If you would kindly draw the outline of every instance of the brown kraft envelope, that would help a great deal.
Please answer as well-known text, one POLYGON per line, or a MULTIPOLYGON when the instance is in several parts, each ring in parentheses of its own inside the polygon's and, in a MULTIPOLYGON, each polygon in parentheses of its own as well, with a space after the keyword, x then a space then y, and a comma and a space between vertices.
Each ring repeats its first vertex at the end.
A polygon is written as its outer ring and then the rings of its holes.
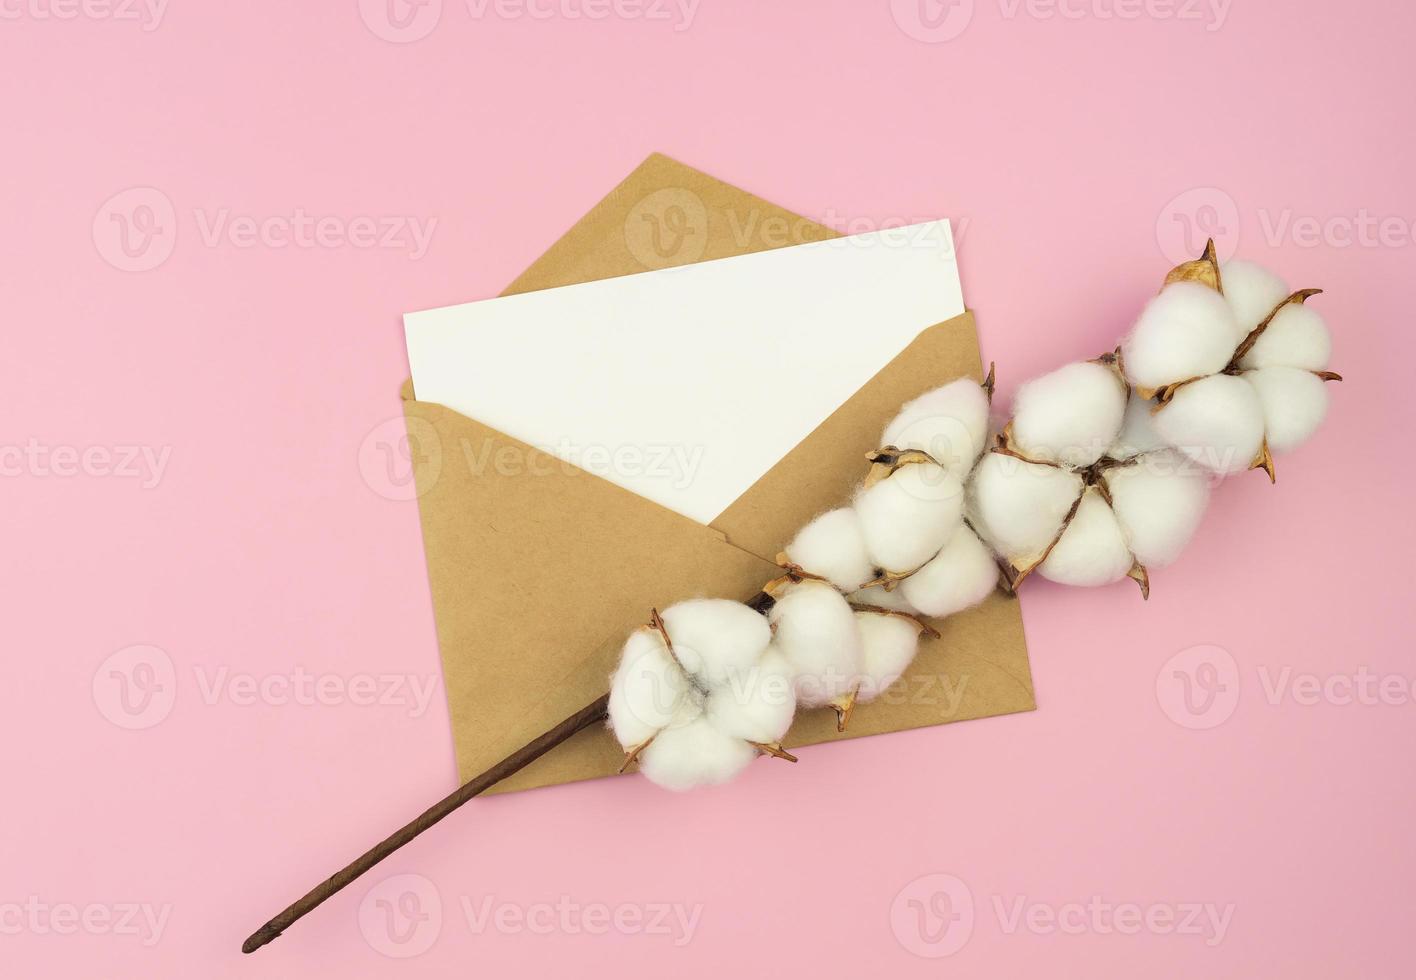
MULTIPOLYGON (((904 402, 959 376, 983 377, 971 312, 927 329, 707 527, 440 405, 416 400, 410 380, 402 390, 459 775, 465 782, 605 692, 624 638, 657 608, 698 595, 746 600, 780 572, 772 558, 813 515, 847 501, 885 424, 904 402)), ((838 234, 659 154, 651 156, 508 287, 504 295, 567 285, 827 238, 838 234)), ((1017 601, 996 593, 979 607, 939 622, 940 638, 924 638, 917 660, 892 690, 854 712, 848 733, 838 734, 829 709, 799 713, 785 744, 792 747, 1035 709, 1030 671, 1017 601)), ((606 728, 584 731, 492 791, 518 790, 616 773, 624 755, 606 728)))

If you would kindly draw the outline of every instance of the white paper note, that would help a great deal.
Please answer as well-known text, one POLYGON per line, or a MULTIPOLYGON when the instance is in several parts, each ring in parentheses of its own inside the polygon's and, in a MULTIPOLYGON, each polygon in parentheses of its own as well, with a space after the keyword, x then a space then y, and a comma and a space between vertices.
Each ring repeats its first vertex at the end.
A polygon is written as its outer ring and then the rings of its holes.
POLYGON ((940 221, 408 314, 403 318, 416 397, 445 405, 700 522, 710 522, 926 328, 965 311, 948 221, 940 221))

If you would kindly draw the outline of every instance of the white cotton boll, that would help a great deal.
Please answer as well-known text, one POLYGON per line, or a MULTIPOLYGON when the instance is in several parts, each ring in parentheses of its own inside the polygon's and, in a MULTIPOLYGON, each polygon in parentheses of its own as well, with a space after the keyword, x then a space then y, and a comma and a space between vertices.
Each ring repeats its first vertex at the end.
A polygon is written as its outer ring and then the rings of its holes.
POLYGON ((712 725, 720 731, 744 740, 767 744, 779 742, 791 725, 796 703, 792 669, 785 657, 775 649, 770 647, 759 664, 745 671, 736 672, 724 683, 711 692, 705 704, 705 714, 712 725))
POLYGON ((631 634, 624 647, 619 665, 611 681, 608 714, 611 729, 622 746, 627 749, 640 745, 669 725, 685 723, 699 713, 700 707, 696 692, 680 667, 671 660, 658 633, 647 629, 639 629, 631 634))
POLYGON ((681 791, 704 785, 723 783, 733 778, 749 765, 757 755, 757 750, 745 741, 718 730, 703 716, 687 724, 662 731, 639 756, 639 769, 652 782, 667 789, 681 791))
POLYGON ((821 582, 806 580, 790 586, 769 611, 770 622, 775 628, 774 645, 791 665, 800 704, 810 707, 820 706, 851 690, 860 669, 861 642, 853 611, 844 597, 831 586, 821 582))
POLYGON ((896 591, 903 593, 909 604, 928 616, 945 617, 976 605, 992 593, 998 583, 999 571, 992 552, 966 524, 958 530, 937 556, 914 574, 902 581, 896 591))
POLYGON ((1125 373, 1132 384, 1151 389, 1193 378, 1217 373, 1227 365, 1237 345, 1238 328, 1231 309, 1221 294, 1199 283, 1179 282, 1167 286, 1147 304, 1122 346, 1125 373))
POLYGON ((934 463, 922 462, 904 465, 887 478, 858 494, 853 505, 860 520, 869 555, 875 565, 886 570, 900 573, 912 571, 930 559, 947 541, 960 524, 963 506, 963 489, 958 479, 934 463))
POLYGON ((1130 571, 1134 563, 1117 520, 1097 488, 1091 487, 1086 490, 1071 522, 1045 561, 1039 566, 1038 571, 1043 577, 1060 584, 1084 587, 1094 587, 1118 581, 1130 571))
MULTIPOLYGON (((909 602, 903 593, 903 582, 889 591, 882 585, 875 585, 852 593, 847 597, 849 602, 862 605, 869 605, 914 615, 922 612, 909 602)), ((954 541, 951 536, 950 545, 954 541)), ((962 529, 957 533, 962 533, 962 529)))
POLYGON ((1169 443, 1160 435, 1155 426, 1153 410, 1157 404, 1155 400, 1144 399, 1133 392, 1129 398, 1120 432, 1106 454, 1114 459, 1122 460, 1168 447, 1169 443))
POLYGON ((1025 383, 1016 393, 1011 433, 1014 447, 1031 458, 1083 468, 1097 461, 1111 444, 1120 428, 1126 407, 1127 391, 1121 380, 1109 367, 1093 362, 1076 362, 1025 383))
POLYGON ((859 700, 864 703, 873 700, 895 683, 914 659, 918 651, 920 630, 918 625, 900 616, 868 612, 856 612, 856 619, 862 642, 862 662, 859 691, 859 700))
POLYGON ((1178 387, 1171 401, 1157 412, 1154 418, 1157 429, 1169 443, 1203 466, 1223 475, 1247 470, 1260 451, 1264 435, 1263 411, 1256 393, 1243 379, 1230 375, 1215 375, 1178 387))
POLYGON ((667 608, 662 616, 677 657, 688 671, 703 678, 710 684, 720 683, 731 671, 747 669, 757 663, 771 640, 771 631, 764 616, 742 603, 721 599, 694 599, 677 603, 667 608))
POLYGON ((1285 306, 1277 312, 1252 347, 1241 360, 1240 365, 1245 370, 1277 366, 1319 371, 1327 369, 1331 353, 1331 337, 1329 329, 1320 314, 1305 304, 1294 302, 1285 306))
POLYGON ((1274 452, 1287 452, 1306 441, 1316 430, 1326 416, 1329 400, 1325 382, 1308 370, 1275 366, 1245 373, 1241 376, 1254 388, 1262 406, 1266 436, 1269 448, 1274 452))
POLYGON ((867 550, 858 514, 851 508, 840 508, 820 515, 802 529, 784 551, 788 559, 807 572, 827 578, 840 589, 850 592, 874 577, 874 564, 867 550))
POLYGON ((990 406, 987 394, 980 385, 969 378, 962 378, 910 401, 886 428, 880 445, 926 452, 961 481, 965 477, 984 448, 987 437, 990 406))
POLYGON ((1258 264, 1243 260, 1232 260, 1220 267, 1221 283, 1224 296, 1233 312, 1237 329, 1236 346, 1289 295, 1289 288, 1280 277, 1258 264))
POLYGON ((974 471, 969 488, 969 509, 973 525, 998 554, 1012 560, 1029 560, 1039 557, 1055 537, 1064 519, 1083 490, 1083 480, 1076 473, 1043 464, 1025 462, 1001 453, 987 453, 974 471))
POLYGON ((1105 477, 1114 513, 1134 557, 1147 568, 1158 568, 1174 561, 1191 539, 1205 511, 1209 496, 1209 474, 1198 464, 1174 450, 1149 454, 1134 464, 1108 469, 1105 477))

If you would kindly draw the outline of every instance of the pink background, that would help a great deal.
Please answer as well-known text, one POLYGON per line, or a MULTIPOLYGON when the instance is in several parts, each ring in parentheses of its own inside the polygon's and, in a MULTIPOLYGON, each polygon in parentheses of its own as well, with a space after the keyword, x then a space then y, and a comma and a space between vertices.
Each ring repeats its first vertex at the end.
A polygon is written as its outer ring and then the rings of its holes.
MULTIPOLYGON (((530 13, 447 0, 427 37, 399 41, 381 2, 173 4, 156 23, 26 0, 0 20, 5 155, 0 256, 4 322, 0 596, 5 608, 5 819, 0 851, 0 970, 8 976, 204 977, 609 975, 621 957, 640 975, 1329 977, 1406 975, 1412 912, 1412 601, 1404 582, 1413 524, 1395 515, 1409 493, 1416 144, 1409 135, 1414 14, 1409 4, 1235 1, 1230 7, 1094 2, 721 2, 574 19, 578 0, 538 0, 530 13), (1334 416, 1311 444, 1280 462, 1276 489, 1255 473, 1224 485, 1192 549, 1142 604, 1129 582, 1096 592, 1031 586, 1023 602, 1039 711, 805 751, 798 767, 761 763, 729 788, 674 797, 634 777, 492 799, 471 805, 250 959, 236 952, 246 933, 455 782, 442 688, 427 706, 357 703, 339 689, 380 675, 435 678, 438 664, 415 505, 367 463, 368 438, 399 411, 402 311, 492 295, 648 153, 656 149, 848 231, 944 215, 957 220, 966 293, 1006 393, 1022 378, 1112 344, 1182 243, 1187 223, 1327 294, 1314 302, 1336 329, 1334 416), (291 216, 298 209, 346 228, 359 215, 437 219, 429 249, 250 245, 202 234, 220 216, 291 216), (469 925, 459 899, 525 910, 544 904, 702 907, 694 932, 581 931, 469 925), (1223 938, 1162 927, 1193 904, 1233 911, 1223 938), (1152 910, 1137 935, 1084 908, 1093 898, 1152 910), (279 684, 299 669, 331 684, 326 704, 298 703, 279 684), (169 455, 158 481, 120 464, 127 446, 169 455), (118 213, 138 260, 172 254, 148 272, 121 271, 118 213), (1019 900, 1070 922, 1068 932, 1010 919, 1019 900), (1344 698, 1358 674, 1386 679, 1386 697, 1344 698), (1365 215, 1388 224, 1350 242, 1344 224, 1365 215), (160 932, 125 919, 130 906, 167 916, 160 932), (1328 685, 1311 702, 1297 677, 1328 685), (1188 702, 1177 669, 1202 687, 1188 702)), ((435 7, 399 10, 417 34, 435 7)))

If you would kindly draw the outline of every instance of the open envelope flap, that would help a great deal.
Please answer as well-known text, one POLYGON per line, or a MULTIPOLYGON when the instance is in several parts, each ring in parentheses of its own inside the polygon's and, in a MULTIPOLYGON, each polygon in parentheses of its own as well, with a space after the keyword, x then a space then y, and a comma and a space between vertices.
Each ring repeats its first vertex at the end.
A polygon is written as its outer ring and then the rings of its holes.
POLYGON ((625 635, 648 620, 651 607, 697 596, 749 597, 776 572, 772 565, 732 545, 718 532, 440 405, 406 399, 404 405, 416 475, 431 590, 459 764, 463 778, 480 772, 602 693, 625 635), (596 674, 595 681, 569 691, 561 681, 587 663, 596 674), (563 710, 552 693, 567 693, 574 706, 563 710))

